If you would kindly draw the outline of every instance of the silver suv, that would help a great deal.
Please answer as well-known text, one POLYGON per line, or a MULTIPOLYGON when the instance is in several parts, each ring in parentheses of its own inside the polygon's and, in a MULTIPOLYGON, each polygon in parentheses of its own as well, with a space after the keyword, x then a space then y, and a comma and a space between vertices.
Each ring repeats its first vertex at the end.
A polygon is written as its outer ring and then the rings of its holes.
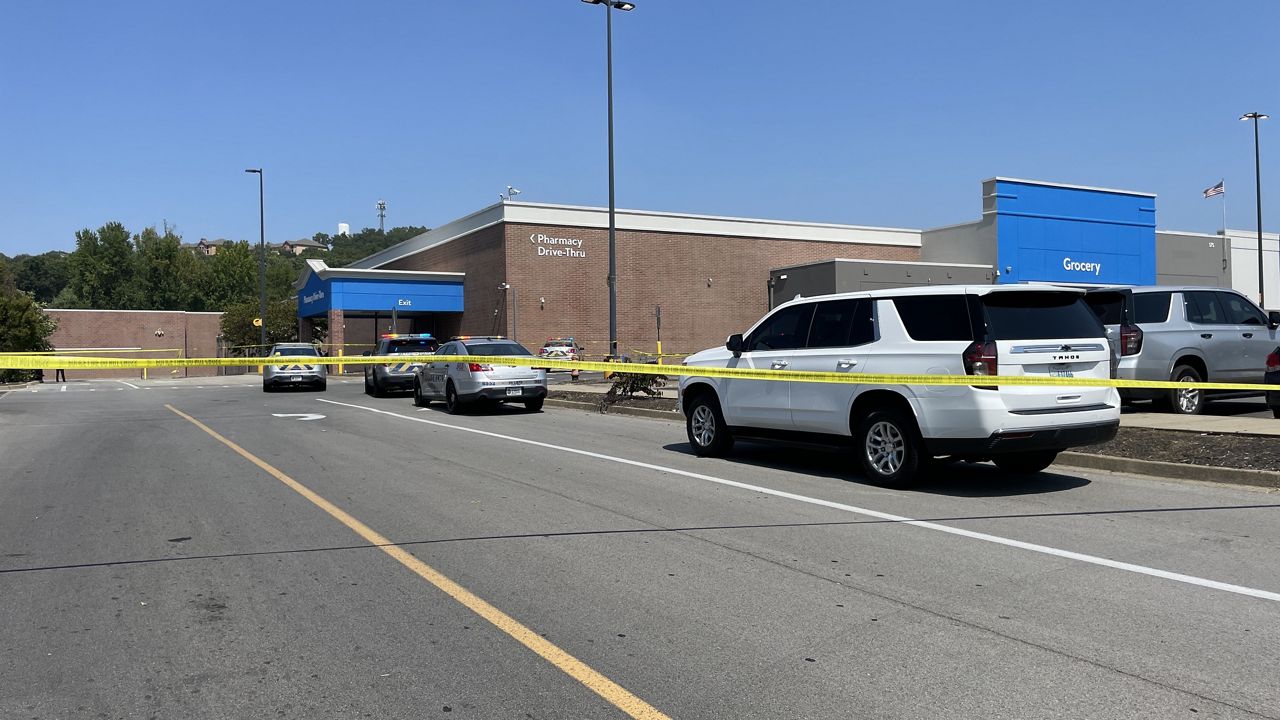
MULTIPOLYGON (((1116 375, 1121 379, 1188 382, 1264 383, 1267 355, 1277 348, 1277 328, 1280 324, 1280 312, 1266 313, 1249 299, 1234 290, 1208 287, 1177 287, 1152 286, 1133 288, 1129 316, 1141 329, 1141 340, 1137 352, 1121 357, 1116 375)), ((1124 399, 1153 399, 1180 414, 1199 414, 1205 401, 1221 394, 1208 395, 1200 390, 1148 390, 1127 388, 1120 390, 1124 399)))

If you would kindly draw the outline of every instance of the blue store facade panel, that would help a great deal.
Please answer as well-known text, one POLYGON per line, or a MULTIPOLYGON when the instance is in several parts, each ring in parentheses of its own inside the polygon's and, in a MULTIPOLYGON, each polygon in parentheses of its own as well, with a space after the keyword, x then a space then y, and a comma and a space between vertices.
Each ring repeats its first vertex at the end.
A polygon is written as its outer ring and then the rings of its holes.
POLYGON ((984 182, 985 209, 994 207, 996 223, 998 283, 1039 282, 1150 285, 1156 282, 1155 196, 1150 194, 1000 178, 984 182))
POLYGON ((464 277, 462 273, 445 273, 343 269, 331 269, 317 261, 309 261, 310 266, 304 273, 304 279, 297 291, 299 318, 322 316, 334 309, 349 313, 395 312, 402 313, 461 313, 464 308, 464 277))

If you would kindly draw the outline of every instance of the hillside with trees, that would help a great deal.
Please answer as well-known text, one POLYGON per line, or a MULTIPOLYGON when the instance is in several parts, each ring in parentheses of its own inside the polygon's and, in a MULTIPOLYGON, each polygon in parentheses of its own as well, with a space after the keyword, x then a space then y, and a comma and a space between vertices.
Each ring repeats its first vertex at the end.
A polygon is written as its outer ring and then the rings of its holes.
MULTIPOLYGON (((222 243, 211 256, 199 252, 171 228, 161 232, 152 226, 133 234, 120 222, 109 222, 94 230, 86 228, 76 233, 76 248, 73 252, 53 251, 37 255, 25 254, 10 258, 0 255, 12 287, 45 306, 59 308, 212 311, 224 311, 238 304, 257 303, 257 245, 244 241, 222 243)), ((292 286, 308 258, 322 258, 330 267, 342 267, 428 230, 422 227, 395 227, 384 232, 369 227, 351 235, 314 234, 311 239, 324 245, 328 250, 308 249, 298 256, 269 247, 267 251, 267 298, 275 303, 293 297, 292 286)))

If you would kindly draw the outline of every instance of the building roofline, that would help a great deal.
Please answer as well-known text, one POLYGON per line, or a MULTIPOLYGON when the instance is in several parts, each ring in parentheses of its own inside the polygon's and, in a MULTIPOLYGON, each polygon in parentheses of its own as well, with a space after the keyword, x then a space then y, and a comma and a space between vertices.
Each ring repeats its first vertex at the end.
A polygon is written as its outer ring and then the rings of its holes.
POLYGON ((1041 186, 1110 193, 1156 198, 1156 194, 1146 192, 1071 184, 1000 176, 984 179, 982 182, 999 181, 1041 186))
POLYGON ((305 270, 294 284, 295 291, 302 290, 312 275, 318 276, 323 281, 334 279, 377 280, 422 280, 459 281, 465 278, 465 272, 445 272, 373 269, 344 267, 345 268, 330 268, 322 259, 307 259, 305 270))
MULTIPOLYGON (((917 247, 921 245, 921 230, 909 228, 894 228, 691 214, 617 208, 615 212, 615 227, 620 230, 677 233, 734 237, 741 236, 781 240, 917 247)), ((508 201, 502 201, 362 259, 349 266, 354 268, 373 269, 444 244, 500 223, 604 228, 608 228, 608 209, 602 207, 508 201)))

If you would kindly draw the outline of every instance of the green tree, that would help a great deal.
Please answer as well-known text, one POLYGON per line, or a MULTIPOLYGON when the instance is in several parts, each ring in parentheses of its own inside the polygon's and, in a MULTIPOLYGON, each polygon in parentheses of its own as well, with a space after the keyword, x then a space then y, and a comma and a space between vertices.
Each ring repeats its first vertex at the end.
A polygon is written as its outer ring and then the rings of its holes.
POLYGON ((203 261, 204 271, 201 280, 204 300, 200 303, 205 309, 212 311, 223 311, 237 303, 257 298, 257 254, 245 240, 220 246, 213 256, 196 259, 203 261))
MULTIPOLYGON (((0 352, 34 352, 52 350, 49 339, 56 328, 56 322, 42 311, 30 294, 18 290, 11 273, 0 263, 0 352)), ((34 371, 6 369, 0 369, 0 381, 9 382, 26 380, 34 377, 34 371)))
POLYGON ((77 247, 69 259, 69 276, 68 288, 80 307, 100 309, 130 309, 134 306, 136 286, 133 281, 134 267, 134 248, 128 231, 120 222, 109 222, 95 232, 86 228, 76 233, 77 247))
POLYGON ((194 296, 199 286, 197 260, 191 252, 181 247, 181 239, 170 229, 163 236, 152 226, 133 237, 136 253, 132 295, 137 309, 178 310, 190 310, 194 296))
POLYGON ((31 293, 34 299, 40 303, 49 303, 65 288, 69 280, 69 253, 62 251, 51 251, 38 255, 20 255, 13 259, 12 272, 18 289, 31 293))
MULTIPOLYGON (((221 319, 220 329, 225 341, 232 346, 248 346, 259 345, 261 329, 252 324, 254 318, 258 317, 258 306, 256 300, 237 302, 227 306, 221 319)), ((297 302, 293 298, 282 301, 268 302, 265 320, 268 343, 289 342, 298 342, 297 302)))

